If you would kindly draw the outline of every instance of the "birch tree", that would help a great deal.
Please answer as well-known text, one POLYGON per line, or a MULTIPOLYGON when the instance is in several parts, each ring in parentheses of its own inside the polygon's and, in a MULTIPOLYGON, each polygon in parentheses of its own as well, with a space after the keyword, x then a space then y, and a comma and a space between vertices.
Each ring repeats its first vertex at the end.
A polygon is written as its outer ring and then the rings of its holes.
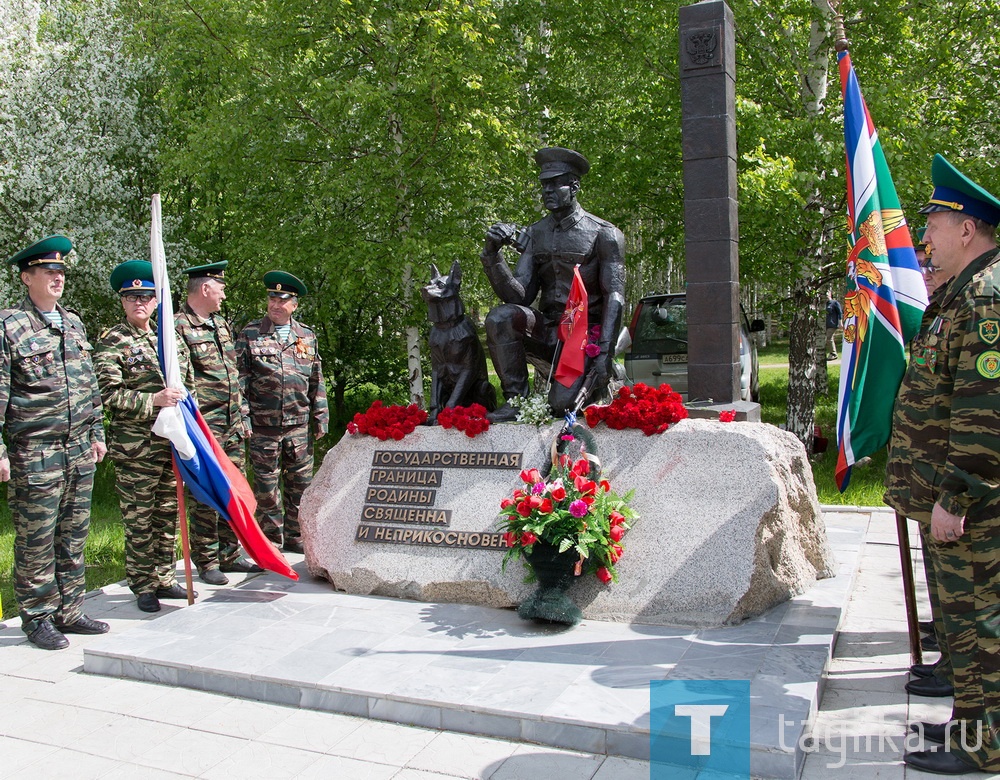
MULTIPOLYGON (((8 257, 47 234, 62 233, 72 238, 76 249, 65 302, 82 310, 92 330, 117 318, 107 281, 111 267, 127 259, 148 256, 148 225, 143 190, 151 175, 151 162, 155 136, 144 110, 140 87, 147 72, 147 62, 130 55, 124 43, 127 31, 114 0, 91 2, 4 0, 0 5, 0 71, 6 75, 0 84, 0 243, 8 257)), ((0 275, 0 297, 6 306, 21 297, 22 289, 15 276, 0 275)))

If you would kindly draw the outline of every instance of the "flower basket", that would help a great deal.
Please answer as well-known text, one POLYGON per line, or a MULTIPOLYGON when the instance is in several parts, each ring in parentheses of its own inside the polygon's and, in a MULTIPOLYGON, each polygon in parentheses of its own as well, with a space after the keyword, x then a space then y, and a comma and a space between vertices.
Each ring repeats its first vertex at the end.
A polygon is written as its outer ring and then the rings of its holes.
POLYGON ((518 607, 518 615, 525 620, 545 621, 573 625, 578 624, 582 618, 582 612, 572 601, 566 593, 575 578, 575 570, 578 557, 572 549, 561 553, 558 547, 542 542, 536 542, 524 554, 524 559, 533 570, 538 586, 537 590, 518 607))
MULTIPOLYGON (((617 580, 616 564, 625 551, 622 539, 636 514, 629 506, 631 492, 622 497, 612 491, 610 483, 599 477, 597 459, 580 446, 577 460, 564 453, 554 452, 552 470, 545 476, 537 469, 524 469, 520 474, 521 485, 501 501, 500 530, 504 532, 508 549, 503 561, 504 568, 511 559, 520 556, 540 583, 539 591, 522 604, 519 613, 523 618, 576 624, 582 615, 565 594, 574 577, 591 572, 606 585, 617 580)), ((578 439, 564 430, 557 442, 563 450, 570 442, 579 443, 578 439)))

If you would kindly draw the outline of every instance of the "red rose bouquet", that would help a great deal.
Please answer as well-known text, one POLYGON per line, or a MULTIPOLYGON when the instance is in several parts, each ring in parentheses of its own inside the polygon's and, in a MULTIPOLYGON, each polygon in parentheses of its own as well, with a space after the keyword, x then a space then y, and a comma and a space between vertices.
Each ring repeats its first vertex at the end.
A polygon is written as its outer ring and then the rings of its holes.
POLYGON ((616 564, 625 551, 622 539, 636 515, 628 504, 632 497, 632 491, 620 498, 613 490, 607 480, 595 480, 590 477, 591 463, 583 457, 574 462, 564 454, 547 478, 537 469, 525 469, 520 472, 521 485, 507 498, 501 501, 500 530, 504 531, 508 550, 503 560, 504 567, 511 558, 521 557, 537 543, 542 542, 557 548, 561 553, 570 552, 578 557, 575 573, 592 572, 605 584, 617 580, 616 564))
POLYGON ((473 404, 468 407, 455 406, 442 409, 437 416, 437 421, 442 427, 447 429, 454 428, 465 433, 469 438, 473 438, 477 435, 489 429, 490 423, 486 416, 487 412, 486 408, 479 404, 473 404))
POLYGON ((612 402, 607 405, 591 405, 583 411, 588 425, 592 428, 603 421, 608 427, 617 430, 632 428, 639 428, 647 435, 664 432, 673 424, 688 417, 688 413, 679 394, 673 391, 667 383, 654 388, 638 383, 630 387, 626 386, 621 388, 612 402))
POLYGON ((373 436, 382 441, 392 439, 397 441, 415 430, 416 426, 426 421, 428 417, 427 413, 414 404, 405 407, 397 405, 384 406, 380 400, 375 400, 365 413, 357 413, 347 427, 348 433, 355 435, 360 433, 373 436))

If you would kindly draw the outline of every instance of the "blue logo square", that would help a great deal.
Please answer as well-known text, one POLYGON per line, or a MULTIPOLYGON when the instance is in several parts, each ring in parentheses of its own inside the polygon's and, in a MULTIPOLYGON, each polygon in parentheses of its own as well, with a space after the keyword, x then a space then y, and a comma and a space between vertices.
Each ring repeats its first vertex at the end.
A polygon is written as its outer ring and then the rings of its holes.
POLYGON ((666 680, 650 682, 650 780, 748 780, 750 776, 750 680, 666 680))

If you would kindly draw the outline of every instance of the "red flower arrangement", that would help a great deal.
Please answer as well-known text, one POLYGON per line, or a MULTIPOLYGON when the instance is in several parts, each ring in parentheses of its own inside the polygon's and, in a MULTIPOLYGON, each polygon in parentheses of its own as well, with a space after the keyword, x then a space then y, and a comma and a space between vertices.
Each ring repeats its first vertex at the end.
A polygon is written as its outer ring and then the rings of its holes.
POLYGON ((480 404, 473 404, 468 407, 457 406, 443 409, 437 414, 437 421, 442 427, 447 429, 454 428, 465 433, 469 438, 473 438, 477 435, 489 429, 490 423, 486 416, 487 412, 486 408, 480 404))
POLYGON ((398 405, 384 406, 380 400, 375 400, 365 413, 357 413, 347 427, 348 433, 355 435, 360 433, 373 436, 382 441, 392 439, 397 441, 415 430, 416 426, 426 422, 428 414, 414 403, 406 407, 398 405))
POLYGON ((571 551, 579 556, 575 572, 578 576, 585 570, 593 573, 605 584, 617 580, 616 564, 625 551, 621 541, 636 514, 628 504, 632 497, 631 491, 622 498, 613 492, 607 480, 590 479, 590 462, 581 457, 574 464, 568 455, 563 455, 547 479, 536 469, 523 469, 520 474, 521 484, 511 496, 501 501, 500 529, 504 534, 508 550, 503 560, 504 567, 511 558, 523 556, 535 544, 540 542, 555 546, 561 553, 571 551))
POLYGON ((719 421, 726 423, 734 421, 736 417, 736 410, 735 409, 731 410, 723 410, 719 412, 719 421))
POLYGON ((593 405, 586 408, 584 413, 588 426, 595 427, 602 421, 610 428, 617 430, 632 428, 639 428, 647 435, 664 432, 673 424, 689 416, 680 396, 667 383, 655 388, 639 383, 632 386, 621 387, 616 398, 609 405, 593 405))

